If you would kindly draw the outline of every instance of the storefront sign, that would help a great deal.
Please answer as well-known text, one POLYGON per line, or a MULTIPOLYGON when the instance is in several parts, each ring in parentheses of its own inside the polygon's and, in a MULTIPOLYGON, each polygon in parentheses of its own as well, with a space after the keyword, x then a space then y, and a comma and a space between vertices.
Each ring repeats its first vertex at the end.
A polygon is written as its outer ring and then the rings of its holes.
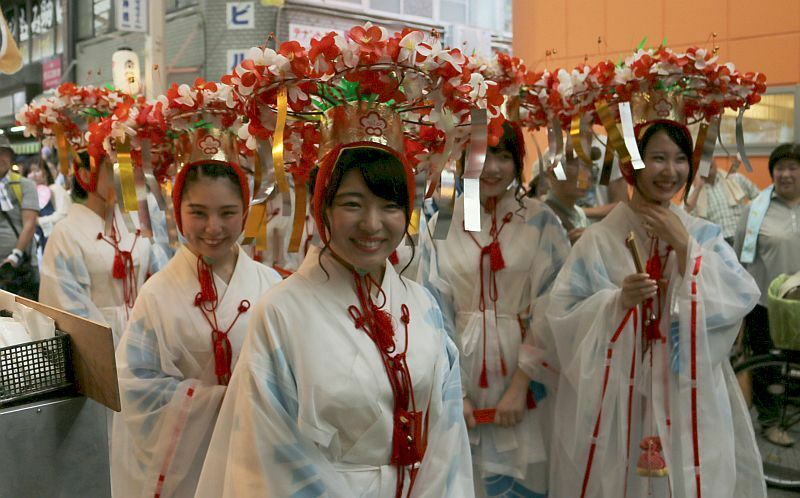
POLYGON ((58 56, 42 61, 42 89, 46 90, 58 87, 60 85, 62 76, 61 71, 61 57, 58 56))

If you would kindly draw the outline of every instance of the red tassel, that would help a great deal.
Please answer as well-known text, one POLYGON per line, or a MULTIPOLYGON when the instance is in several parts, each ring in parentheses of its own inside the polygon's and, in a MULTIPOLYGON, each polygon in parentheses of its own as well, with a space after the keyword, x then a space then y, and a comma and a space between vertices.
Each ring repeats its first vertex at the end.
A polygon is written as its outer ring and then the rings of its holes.
POLYGON ((399 258, 396 250, 395 250, 390 254, 389 258, 389 262, 393 265, 397 265, 399 262, 399 258))
POLYGON ((213 276, 209 268, 206 264, 202 264, 198 270, 198 274, 201 291, 200 292, 201 301, 206 302, 214 302, 216 299, 216 294, 214 288, 213 276))
POLYGON ((501 368, 502 376, 504 376, 504 377, 508 375, 506 364, 501 352, 501 356, 500 360, 501 364, 501 368))
POLYGON ((485 357, 483 361, 480 377, 479 384, 480 388, 488 388, 488 377, 485 357))
POLYGON ((125 265, 120 251, 115 251, 112 270, 112 275, 114 279, 119 279, 121 280, 125 278, 126 273, 125 269, 125 265))
POLYGON ((215 366, 215 371, 220 385, 227 385, 230 379, 232 355, 231 350, 231 345, 227 335, 219 331, 212 331, 212 339, 214 348, 215 366))
POLYGON ((391 314, 373 305, 372 308, 374 333, 379 345, 383 351, 390 352, 394 350, 394 331, 391 314))
POLYGON ((501 270, 506 267, 504 259, 501 250, 499 242, 496 240, 489 244, 490 263, 490 267, 491 271, 496 272, 501 270))

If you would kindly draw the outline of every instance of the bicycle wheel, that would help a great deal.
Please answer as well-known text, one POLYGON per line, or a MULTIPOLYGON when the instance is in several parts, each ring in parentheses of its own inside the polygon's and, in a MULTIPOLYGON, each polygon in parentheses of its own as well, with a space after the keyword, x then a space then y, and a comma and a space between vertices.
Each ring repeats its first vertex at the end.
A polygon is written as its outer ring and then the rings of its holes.
POLYGON ((752 357, 733 367, 741 382, 752 382, 750 392, 745 394, 762 460, 766 483, 776 487, 791 489, 800 489, 800 360, 794 355, 781 352, 752 357), (788 442, 794 440, 793 444, 778 445, 766 437, 767 430, 781 430, 788 442))

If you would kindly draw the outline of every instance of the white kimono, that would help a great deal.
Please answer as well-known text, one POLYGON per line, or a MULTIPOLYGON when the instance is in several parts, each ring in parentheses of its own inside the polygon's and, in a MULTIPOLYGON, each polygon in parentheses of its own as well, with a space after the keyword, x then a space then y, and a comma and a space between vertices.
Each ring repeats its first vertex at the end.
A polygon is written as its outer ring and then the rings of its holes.
MULTIPOLYGON (((184 245, 164 269, 152 277, 143 287, 134 307, 130 322, 117 350, 117 365, 123 412, 114 415, 113 440, 111 459, 112 486, 114 498, 167 497, 193 497, 212 431, 226 387, 217 383, 210 326, 193 302, 200 289, 197 275, 196 256, 184 245)), ((275 271, 252 261, 240 247, 238 259, 229 284, 214 275, 219 301, 216 315, 220 328, 225 329, 236 319, 242 299, 253 303, 281 279, 275 271)), ((232 366, 236 363, 252 311, 241 314, 228 334, 232 351, 232 366)))
MULTIPOLYGON (((314 246, 296 273, 263 297, 256 306, 239 365, 235 371, 218 420, 198 488, 198 497, 261 497, 394 498, 397 479, 396 466, 390 464, 393 428, 394 399, 378 348, 362 329, 356 329, 347 307, 358 304, 351 273, 325 253, 319 264, 319 250, 314 246)), ((443 329, 441 315, 432 297, 418 283, 399 277, 388 263, 382 285, 395 326, 395 339, 398 352, 405 348, 405 331, 399 319, 403 303, 409 308, 407 360, 418 410, 429 413, 428 444, 411 496, 417 498, 472 498, 471 462, 462 410, 457 351, 443 329)))
MULTIPOLYGON (((104 220, 83 204, 73 203, 70 207, 67 216, 55 225, 46 246, 40 271, 40 282, 39 301, 46 304, 111 327, 115 346, 125 328, 130 311, 125 305, 123 281, 112 277, 112 272, 115 252, 113 246, 104 240, 98 240, 98 234, 103 233, 105 228, 104 220)), ((119 250, 128 251, 133 247, 132 255, 136 278, 135 286, 138 292, 148 275, 159 269, 157 258, 153 256, 151 243, 148 239, 140 236, 133 245, 135 236, 126 230, 119 211, 115 210, 120 239, 119 250)))
MULTIPOLYGON (((628 233, 634 231, 644 260, 651 244, 640 219, 627 204, 619 204, 603 221, 589 227, 574 247, 552 289, 548 316, 561 363, 561 378, 557 393, 551 483, 551 496, 568 497, 618 498, 623 497, 698 498, 696 470, 703 498, 757 498, 766 496, 761 464, 748 412, 727 357, 743 317, 756 304, 760 291, 723 238, 719 227, 691 216, 673 205, 669 208, 679 216, 690 236, 684 277, 679 274, 675 253, 671 252, 662 272, 668 283, 659 331, 664 340, 655 340, 647 353, 643 355, 640 305, 620 329, 627 312, 620 304, 622 279, 636 272, 633 259, 624 242, 628 233), (640 442, 649 436, 659 436, 670 478, 640 477, 636 469, 641 453, 640 442), (696 367, 696 415, 697 431, 693 431, 692 366, 696 367), (602 394, 606 370, 609 375, 604 399, 602 394), (596 443, 587 478, 592 443, 596 443), (697 316, 693 335, 693 311, 697 316), (699 458, 699 470, 695 468, 695 457, 699 458)), ((667 250, 662 241, 661 255, 667 250)))
MULTIPOLYGON (((495 408, 510 384, 514 370, 518 367, 534 380, 554 389, 556 381, 548 382, 548 346, 541 341, 542 331, 548 292, 570 248, 569 242, 557 217, 541 201, 525 198, 522 207, 510 191, 499 200, 496 211, 498 230, 508 212, 511 220, 500 230, 499 241, 506 267, 496 273, 497 303, 490 298, 489 255, 484 257, 484 276, 481 275, 481 247, 490 244, 491 215, 484 210, 481 214, 482 232, 465 232, 463 225, 463 203, 457 201, 448 236, 443 240, 431 240, 440 214, 435 215, 421 237, 420 281, 433 293, 440 305, 448 328, 461 354, 462 388, 477 409, 495 408), (485 353, 488 388, 479 386, 485 353), (481 288, 484 292, 485 313, 480 311, 481 288), (506 376, 502 371, 502 364, 506 364, 506 376), (529 329, 523 341, 523 329, 529 329)), ((542 496, 547 490, 547 449, 549 437, 549 413, 553 397, 551 393, 533 409, 527 410, 520 424, 509 428, 491 424, 481 425, 470 431, 473 459, 476 469, 476 495, 504 496, 511 488, 522 496, 542 496)))

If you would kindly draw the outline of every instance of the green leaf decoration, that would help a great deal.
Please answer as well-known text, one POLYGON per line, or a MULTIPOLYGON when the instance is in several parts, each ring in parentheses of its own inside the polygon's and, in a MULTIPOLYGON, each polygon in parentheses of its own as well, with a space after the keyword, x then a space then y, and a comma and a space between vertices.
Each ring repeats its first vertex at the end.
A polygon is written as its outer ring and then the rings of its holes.
POLYGON ((641 41, 637 47, 636 49, 637 53, 638 51, 643 49, 646 43, 647 39, 646 35, 641 41))

